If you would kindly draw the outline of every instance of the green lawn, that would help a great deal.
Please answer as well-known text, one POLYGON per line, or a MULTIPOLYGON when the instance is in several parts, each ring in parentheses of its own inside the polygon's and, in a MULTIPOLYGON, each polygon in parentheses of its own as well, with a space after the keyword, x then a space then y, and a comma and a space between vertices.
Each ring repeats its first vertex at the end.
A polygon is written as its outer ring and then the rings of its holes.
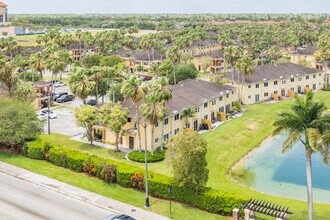
MULTIPOLYGON (((34 160, 0 151, 0 161, 2 161, 31 171, 73 185, 120 201, 142 208, 144 208, 145 197, 145 193, 128 188, 124 188, 114 184, 109 184, 101 180, 87 176, 88 175, 73 172, 56 166, 44 161, 34 160)), ((212 214, 178 203, 172 203, 172 216, 169 215, 169 202, 161 199, 151 197, 150 202, 151 206, 148 210, 176 219, 182 219, 197 220, 201 219, 216 220, 224 220, 228 218, 212 214)))
MULTIPOLYGON (((289 107, 293 100, 287 100, 274 104, 259 104, 251 105, 246 107, 247 112, 243 116, 234 119, 221 125, 214 131, 208 132, 203 135, 208 143, 208 151, 207 156, 208 166, 210 170, 209 177, 208 186, 248 196, 249 197, 256 197, 265 200, 288 206, 295 213, 292 217, 292 219, 307 219, 307 203, 270 196, 254 191, 235 183, 228 178, 227 173, 234 164, 250 151, 256 147, 259 146, 262 141, 269 136, 272 130, 272 126, 276 113, 289 107)), ((330 205, 323 205, 315 204, 315 219, 327 219, 330 214, 330 205)), ((320 100, 326 101, 327 106, 330 107, 330 92, 320 92, 316 94, 316 98, 320 100)))
POLYGON ((205 73, 201 72, 199 72, 198 77, 199 78, 209 77, 210 74, 205 73))

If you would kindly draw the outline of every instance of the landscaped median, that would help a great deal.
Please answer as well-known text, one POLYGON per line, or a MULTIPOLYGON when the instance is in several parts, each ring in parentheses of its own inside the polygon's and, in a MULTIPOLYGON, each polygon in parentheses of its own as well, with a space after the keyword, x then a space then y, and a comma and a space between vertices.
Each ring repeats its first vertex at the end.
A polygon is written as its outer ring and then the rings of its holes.
MULTIPOLYGON (((68 149, 62 146, 53 147, 49 143, 38 141, 28 143, 29 144, 22 149, 22 154, 32 159, 48 161, 54 165, 66 168, 76 172, 83 172, 91 176, 96 177, 111 184, 116 183, 124 187, 131 188, 135 187, 138 190, 144 190, 144 178, 135 178, 144 173, 143 169, 120 162, 103 158, 78 151, 68 149)), ((240 206, 247 198, 227 192, 210 188, 206 188, 205 192, 201 194, 198 194, 188 189, 177 186, 172 186, 172 190, 171 199, 180 202, 196 207, 209 212, 224 215, 231 215, 233 208, 240 206)), ((172 179, 167 176, 153 172, 151 171, 149 181, 149 193, 154 196, 165 199, 169 199, 168 189, 169 185, 172 185, 172 179)))

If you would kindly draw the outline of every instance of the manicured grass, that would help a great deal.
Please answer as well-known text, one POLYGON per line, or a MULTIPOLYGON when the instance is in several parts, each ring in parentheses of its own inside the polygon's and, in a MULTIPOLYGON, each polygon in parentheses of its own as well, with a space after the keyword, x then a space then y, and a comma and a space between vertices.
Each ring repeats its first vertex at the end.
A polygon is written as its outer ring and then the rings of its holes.
POLYGON ((205 73, 201 72, 199 72, 198 77, 199 78, 209 77, 210 74, 205 73))
MULTIPOLYGON (((118 200, 144 209, 145 196, 144 192, 137 191, 130 188, 123 188, 116 184, 110 184, 98 179, 90 177, 84 174, 72 172, 66 169, 61 168, 44 161, 35 160, 0 151, 0 161, 2 161, 28 170, 75 186, 93 192, 118 200)), ((211 220, 222 219, 224 220, 228 218, 212 214, 178 203, 172 203, 172 216, 169 215, 169 201, 167 201, 151 197, 150 202, 151 206, 148 210, 176 219, 188 219, 192 220, 205 219, 211 220)))
POLYGON ((19 46, 26 47, 31 47, 38 46, 37 42, 36 41, 36 40, 39 35, 25 35, 21 36, 15 36, 15 37, 17 41, 19 46))
MULTIPOLYGON (((233 165, 251 150, 260 145, 261 142, 271 134, 272 130, 272 125, 275 119, 276 113, 288 108, 292 102, 292 99, 273 104, 259 104, 251 105, 246 107, 247 112, 242 116, 234 119, 221 125, 214 131, 208 132, 203 135, 208 143, 208 149, 207 156, 208 166, 210 170, 209 177, 208 186, 221 189, 246 196, 265 200, 288 206, 294 213, 291 219, 307 219, 307 203, 303 202, 266 195, 249 189, 248 188, 235 183, 229 179, 227 174, 233 165)), ((315 219, 327 219, 330 214, 330 205, 325 205, 315 204, 315 219)), ((330 92, 320 92, 315 94, 317 99, 325 101, 330 108, 330 92)))

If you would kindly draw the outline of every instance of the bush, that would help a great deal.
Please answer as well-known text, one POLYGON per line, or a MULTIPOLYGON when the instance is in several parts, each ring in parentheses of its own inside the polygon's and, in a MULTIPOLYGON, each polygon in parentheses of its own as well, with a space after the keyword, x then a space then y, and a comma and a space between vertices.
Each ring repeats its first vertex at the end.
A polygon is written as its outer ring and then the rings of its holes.
MULTIPOLYGON (((147 152, 148 162, 151 163, 162 161, 164 160, 166 151, 164 148, 163 152, 160 148, 157 148, 154 153, 153 155, 149 152, 147 152)), ((145 161, 145 151, 141 151, 141 153, 137 151, 132 151, 134 152, 129 153, 128 158, 133 161, 141 163, 144 163, 145 161)))
POLYGON ((135 173, 139 172, 143 172, 144 171, 136 167, 124 164, 117 164, 117 183, 121 185, 121 186, 128 187, 132 187, 131 182, 131 178, 135 173))
POLYGON ((88 174, 92 176, 96 176, 96 172, 95 165, 91 158, 88 158, 88 159, 84 161, 82 167, 83 165, 83 171, 88 174))
POLYGON ((101 167, 103 167, 102 170, 100 173, 101 178, 108 182, 113 183, 117 182, 116 181, 116 166, 113 164, 103 164, 103 166, 101 164, 101 167))
POLYGON ((132 188, 136 188, 141 190, 144 189, 144 176, 142 172, 139 172, 135 174, 131 177, 131 180, 132 188))
POLYGON ((69 169, 78 172, 82 172, 83 170, 83 166, 84 162, 88 159, 88 154, 83 153, 76 151, 69 151, 66 153, 67 167, 69 169))
POLYGON ((36 141, 28 144, 27 147, 26 156, 32 159, 43 160, 44 158, 44 148, 42 143, 38 141, 36 141))
POLYGON ((324 91, 330 91, 330 84, 327 84, 326 86, 321 89, 324 91))
POLYGON ((49 151, 49 161, 54 164, 58 166, 60 166, 66 168, 67 166, 66 151, 60 148, 51 148, 49 151))

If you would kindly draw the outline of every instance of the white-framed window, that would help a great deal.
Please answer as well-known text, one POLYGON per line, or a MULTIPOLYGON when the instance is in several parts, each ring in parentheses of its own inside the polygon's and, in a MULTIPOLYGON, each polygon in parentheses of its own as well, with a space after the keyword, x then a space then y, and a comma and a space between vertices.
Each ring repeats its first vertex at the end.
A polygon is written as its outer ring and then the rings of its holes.
POLYGON ((299 76, 298 81, 302 81, 302 78, 300 77, 299 76))
POLYGON ((204 104, 204 108, 207 108, 208 106, 208 102, 205 102, 204 104))
POLYGON ((316 75, 314 73, 313 78, 316 78, 316 75))
POLYGON ((248 85, 249 90, 251 87, 251 85, 248 85))
POLYGON ((170 122, 169 121, 167 117, 164 121, 164 125, 166 125, 170 122))
POLYGON ((268 87, 268 82, 265 82, 264 85, 264 87, 268 87))
POLYGON ((266 92, 265 94, 264 92, 264 97, 268 97, 268 92, 266 92))
POLYGON ((177 128, 176 130, 175 128, 174 135, 175 135, 179 133, 179 128, 177 128))
POLYGON ((286 81, 284 80, 283 79, 282 84, 286 84, 286 81))
POLYGON ((199 111, 199 108, 195 108, 195 113, 199 113, 200 109, 199 111))
POLYGON ((163 138, 164 140, 165 141, 169 139, 169 134, 165 134, 163 138))
POLYGON ((274 81, 274 85, 278 85, 278 81, 274 81))
POLYGON ((274 91, 274 94, 278 94, 278 91, 274 91))
POLYGON ((309 78, 309 76, 306 76, 306 80, 310 79, 309 78))
POLYGON ((174 116, 174 120, 176 121, 179 120, 180 116, 181 115, 177 114, 174 116))
POLYGON ((219 101, 222 101, 223 100, 223 96, 220 96, 219 99, 219 101))
POLYGON ((250 96, 249 94, 248 99, 251 99, 251 95, 250 96))
POLYGON ((159 139, 157 138, 155 138, 155 143, 158 143, 159 141, 159 139))
POLYGON ((159 125, 158 121, 157 123, 156 121, 155 127, 158 127, 159 125))
POLYGON ((214 100, 216 99, 212 100, 212 104, 213 106, 216 105, 216 100, 214 100))
POLYGON ((208 119, 208 115, 205 115, 204 118, 206 121, 208 119))
POLYGON ((254 85, 257 87, 255 88, 259 88, 259 84, 254 85))

